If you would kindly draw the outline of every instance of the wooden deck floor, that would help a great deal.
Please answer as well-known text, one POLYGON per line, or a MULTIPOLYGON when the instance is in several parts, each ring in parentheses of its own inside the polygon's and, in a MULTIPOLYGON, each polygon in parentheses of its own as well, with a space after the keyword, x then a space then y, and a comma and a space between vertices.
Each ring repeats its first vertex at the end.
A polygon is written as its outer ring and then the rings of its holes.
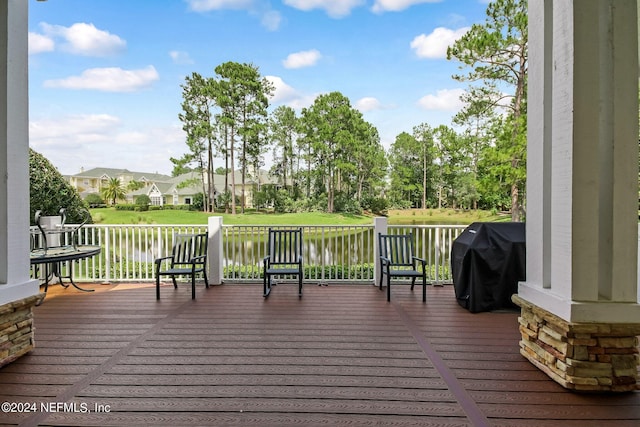
POLYGON ((519 355, 516 312, 471 314, 456 304, 452 287, 428 287, 428 303, 422 304, 420 289, 411 293, 406 286, 394 286, 391 304, 376 287, 363 285, 306 286, 301 300, 294 285, 278 285, 267 300, 263 299, 261 285, 225 285, 199 290, 196 301, 190 299, 190 286, 164 286, 159 303, 150 285, 88 285, 98 290, 91 294, 52 288, 43 305, 36 308, 36 350, 0 370, 0 402, 36 403, 33 413, 0 413, 1 425, 105 425, 314 426, 490 426, 637 427, 640 423, 640 392, 617 395, 578 394, 564 390, 519 355))

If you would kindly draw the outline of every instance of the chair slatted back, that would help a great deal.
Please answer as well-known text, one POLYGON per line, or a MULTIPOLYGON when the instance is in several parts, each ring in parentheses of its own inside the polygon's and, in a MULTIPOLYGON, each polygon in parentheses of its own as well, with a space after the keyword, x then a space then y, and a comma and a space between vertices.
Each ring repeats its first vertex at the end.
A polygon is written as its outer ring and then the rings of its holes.
POLYGON ((270 257, 270 265, 279 264, 285 265, 290 264, 298 264, 299 259, 302 255, 302 228, 296 229, 269 229, 268 246, 268 254, 270 257))
POLYGON ((381 256, 390 260, 391 265, 400 266, 413 266, 414 246, 412 232, 405 235, 387 235, 379 234, 379 240, 380 256, 381 256))
POLYGON ((173 260, 172 265, 186 264, 190 264, 190 259, 201 256, 206 256, 208 244, 207 239, 207 233, 203 233, 199 234, 175 234, 174 245, 172 251, 173 260))

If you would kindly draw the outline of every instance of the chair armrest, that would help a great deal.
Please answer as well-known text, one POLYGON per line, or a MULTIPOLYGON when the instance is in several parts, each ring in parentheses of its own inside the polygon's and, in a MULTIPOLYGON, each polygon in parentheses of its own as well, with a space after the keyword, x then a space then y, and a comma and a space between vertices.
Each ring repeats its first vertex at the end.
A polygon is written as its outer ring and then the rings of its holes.
POLYGON ((414 256, 412 257, 413 261, 413 262, 415 266, 415 262, 418 261, 422 264, 423 268, 426 264, 426 261, 422 258, 414 256))
POLYGON ((156 258, 154 261, 155 264, 158 265, 162 263, 162 261, 168 260, 169 259, 173 259, 173 256, 168 256, 164 257, 156 258))
POLYGON ((190 259, 190 263, 194 264, 203 263, 204 263, 204 259, 205 261, 207 257, 206 255, 202 255, 200 256, 194 257, 190 259))
POLYGON ((390 259, 386 257, 380 256, 380 261, 383 266, 387 265, 387 266, 391 264, 391 263, 390 259))

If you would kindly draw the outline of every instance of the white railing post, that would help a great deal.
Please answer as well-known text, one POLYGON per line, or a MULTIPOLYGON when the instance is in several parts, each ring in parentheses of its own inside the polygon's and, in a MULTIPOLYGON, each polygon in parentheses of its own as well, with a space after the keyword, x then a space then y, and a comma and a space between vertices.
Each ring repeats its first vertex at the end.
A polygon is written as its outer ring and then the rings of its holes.
POLYGON ((212 284, 222 284, 223 266, 223 222, 222 217, 212 216, 208 218, 208 253, 209 275, 209 282, 212 284))
POLYGON ((379 257, 380 254, 378 244, 378 233, 384 234, 388 234, 388 219, 385 217, 375 217, 374 220, 373 241, 374 255, 373 259, 374 267, 374 280, 375 278, 374 286, 380 282, 382 272, 380 268, 379 257))
POLYGON ((111 251, 110 232, 109 226, 104 228, 104 243, 105 247, 104 252, 105 252, 104 256, 105 262, 105 274, 104 283, 106 284, 110 283, 111 279, 111 251))
POLYGON ((434 285, 440 285, 440 248, 440 227, 436 227, 435 232, 435 276, 434 285))

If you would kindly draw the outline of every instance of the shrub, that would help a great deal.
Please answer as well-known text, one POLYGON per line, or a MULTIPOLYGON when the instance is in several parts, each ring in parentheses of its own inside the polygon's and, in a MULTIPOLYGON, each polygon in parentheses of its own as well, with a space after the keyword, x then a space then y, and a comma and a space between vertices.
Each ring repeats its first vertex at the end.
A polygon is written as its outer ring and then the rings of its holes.
POLYGON ((135 211, 136 209, 136 205, 130 204, 118 204, 114 206, 116 210, 127 211, 135 211))
POLYGON ((380 197, 374 197, 370 196, 368 197, 363 197, 361 204, 363 209, 367 210, 375 214, 379 214, 386 215, 388 208, 388 203, 387 199, 380 197))
POLYGON ((79 194, 64 178, 60 173, 45 157, 30 148, 29 156, 30 200, 30 221, 33 226, 34 222, 35 211, 41 210, 43 215, 58 215, 60 209, 64 207, 67 217, 67 224, 80 223, 88 218, 89 223, 93 222, 87 209, 87 205, 82 199, 79 194))
POLYGON ((205 202, 204 193, 198 193, 194 195, 193 200, 191 207, 191 210, 198 211, 203 211, 204 209, 205 202))
POLYGON ((151 200, 149 196, 144 194, 143 194, 135 197, 134 203, 137 205, 149 205, 151 204, 151 200))
POLYGON ((87 205, 92 208, 99 207, 104 207, 105 203, 102 197, 97 193, 91 193, 86 196, 84 200, 87 205))
POLYGON ((355 198, 350 195, 343 192, 337 192, 334 198, 334 211, 339 212, 353 214, 362 214, 362 208, 359 203, 355 198))

